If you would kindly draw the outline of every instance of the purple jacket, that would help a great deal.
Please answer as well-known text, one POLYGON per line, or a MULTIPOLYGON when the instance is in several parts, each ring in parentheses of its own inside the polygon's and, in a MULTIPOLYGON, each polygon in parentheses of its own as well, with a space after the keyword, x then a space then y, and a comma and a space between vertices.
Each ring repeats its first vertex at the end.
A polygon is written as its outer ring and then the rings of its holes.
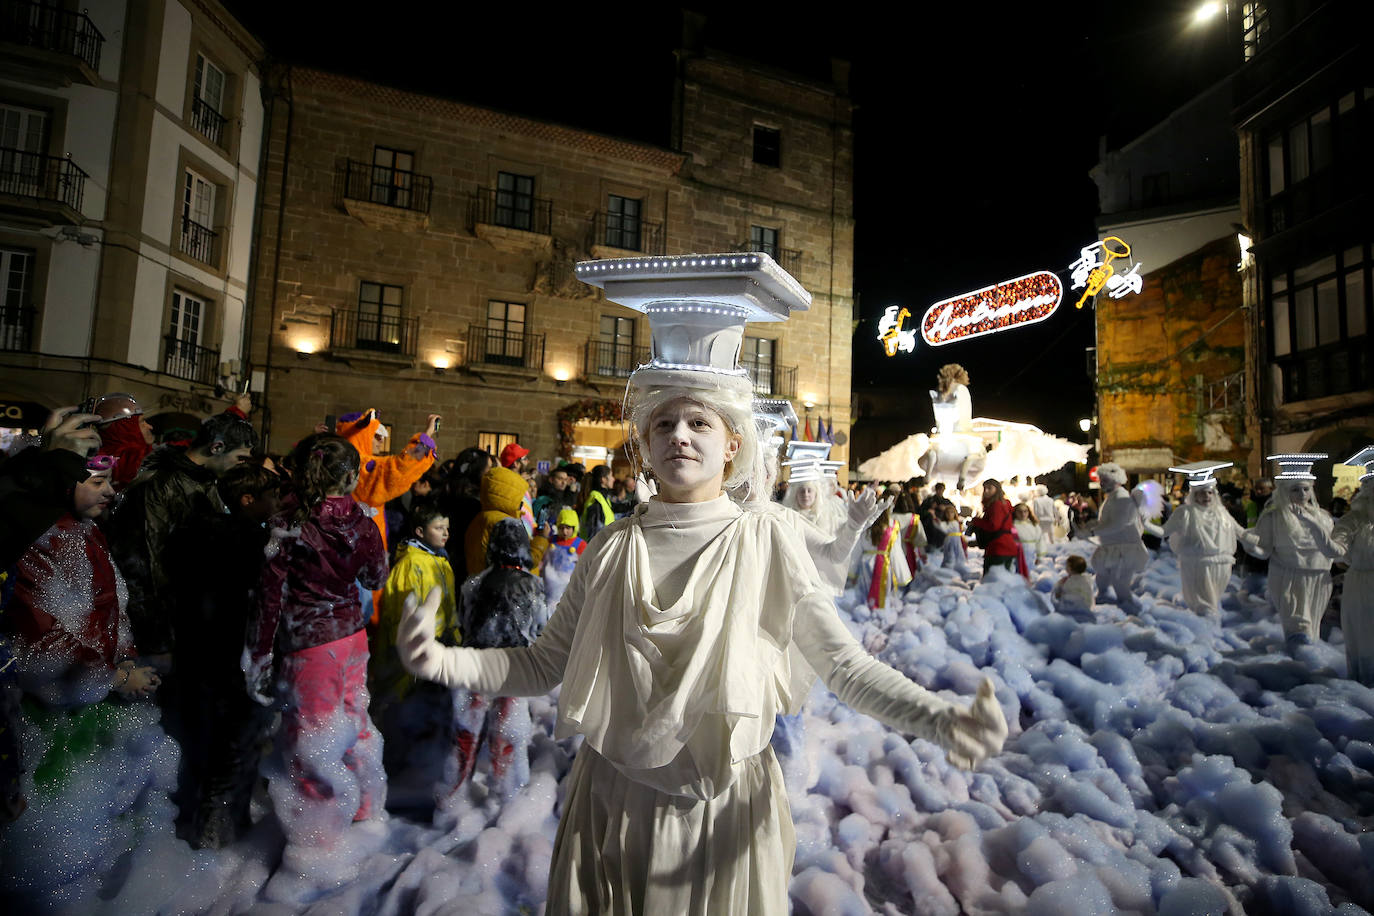
POLYGON ((387 581, 388 563, 380 532, 364 508, 350 496, 328 498, 314 509, 298 529, 286 530, 287 514, 274 517, 270 523, 272 534, 260 585, 258 603, 249 620, 244 666, 250 686, 260 685, 271 666, 274 644, 279 644, 283 652, 296 652, 347 637, 362 629, 365 623, 356 583, 375 591, 387 581))

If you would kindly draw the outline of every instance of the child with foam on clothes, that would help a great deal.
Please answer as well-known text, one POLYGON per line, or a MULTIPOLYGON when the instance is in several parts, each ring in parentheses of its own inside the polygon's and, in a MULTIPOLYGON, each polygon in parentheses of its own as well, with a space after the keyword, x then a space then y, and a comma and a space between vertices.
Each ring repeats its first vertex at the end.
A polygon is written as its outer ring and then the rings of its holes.
POLYGON ((855 578, 856 584, 865 595, 868 606, 875 609, 885 608, 896 592, 910 584, 912 577, 901 542, 900 527, 892 520, 890 511, 885 509, 869 530, 868 542, 864 544, 856 568, 855 578))
POLYGON ((547 913, 664 912, 692 914, 787 912, 795 837, 782 776, 770 745, 776 712, 797 712, 808 693, 812 668, 841 699, 905 732, 926 736, 945 746, 953 762, 969 767, 1002 747, 1007 725, 987 681, 970 709, 944 701, 868 655, 846 628, 796 533, 773 513, 748 510, 725 493, 748 482, 755 493, 763 478, 748 375, 735 365, 748 308, 764 309, 806 294, 766 258, 712 257, 693 260, 693 276, 647 262, 628 263, 614 275, 640 290, 662 288, 662 306, 608 288, 607 297, 647 309, 655 339, 655 361, 637 370, 631 382, 631 427, 658 484, 658 495, 603 531, 586 550, 549 625, 533 646, 519 650, 444 649, 433 642, 429 600, 403 623, 402 658, 417 675, 478 691, 539 696, 561 682, 557 736, 584 736, 567 784, 546 898, 547 913), (707 264, 753 283, 726 285, 707 264))
POLYGON ((1082 614, 1091 612, 1095 601, 1095 587, 1092 575, 1087 572, 1087 562, 1082 556, 1070 555, 1066 560, 1066 573, 1055 585, 1053 593, 1056 609, 1063 613, 1073 613, 1082 614))
POLYGON ((288 849, 331 847, 353 822, 383 817, 386 786, 381 760, 382 741, 367 712, 369 696, 365 681, 369 654, 361 604, 355 582, 372 591, 383 586, 387 571, 386 551, 373 517, 351 496, 360 468, 360 454, 345 439, 323 432, 303 439, 292 453, 296 492, 270 524, 272 530, 256 608, 250 617, 242 665, 251 697, 267 706, 275 702, 267 696, 276 648, 281 648, 276 701, 283 715, 277 739, 278 757, 269 775, 269 794, 288 841, 288 849))
MULTIPOLYGON (((560 600, 578 560, 586 549, 588 543, 578 536, 578 512, 566 507, 559 511, 556 521, 556 538, 546 551, 542 559, 540 573, 545 585, 545 603, 550 613, 560 600)), ((540 620, 541 627, 546 621, 540 620)))
POLYGON ((5 609, 5 625, 13 641, 17 685, 22 691, 21 718, 23 765, 20 789, 29 807, 0 833, 0 884, 7 904, 30 913, 94 899, 97 892, 113 893, 107 878, 118 858, 160 834, 170 838, 173 809, 166 793, 175 785, 177 748, 159 727, 157 707, 140 701, 152 696, 161 683, 153 668, 137 663, 126 606, 128 589, 112 559, 104 536, 94 523, 115 496, 110 482, 117 459, 99 454, 87 461, 88 478, 71 489, 68 511, 22 555, 16 568, 13 594, 5 609))
MULTIPOLYGON (((547 616, 543 582, 529 571, 533 566, 529 539, 519 519, 503 519, 492 529, 487 548, 487 568, 463 583, 458 616, 465 648, 496 649, 527 647, 536 640, 547 616)), ((453 756, 445 773, 438 800, 441 806, 471 775, 483 741, 488 745, 496 794, 505 800, 529 782, 528 742, 532 733, 528 702, 520 696, 492 695, 460 687, 452 692, 454 728, 453 756)))

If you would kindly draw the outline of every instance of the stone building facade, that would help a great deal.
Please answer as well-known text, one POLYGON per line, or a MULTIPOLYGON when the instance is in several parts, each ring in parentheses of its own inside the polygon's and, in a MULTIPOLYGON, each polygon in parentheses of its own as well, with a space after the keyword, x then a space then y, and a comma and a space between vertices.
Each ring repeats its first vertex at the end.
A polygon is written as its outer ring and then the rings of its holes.
POLYGON ((445 457, 475 443, 495 450, 515 439, 539 460, 619 445, 624 437, 614 417, 630 371, 648 356, 649 329, 642 315, 611 303, 574 278, 573 265, 581 259, 753 249, 768 251, 814 295, 812 308, 785 323, 751 325, 742 358, 760 393, 794 399, 799 413, 828 417, 838 432, 848 429, 853 242, 850 105, 844 91, 708 52, 680 53, 672 149, 661 148, 309 69, 288 68, 272 82, 262 218, 254 288, 253 366, 264 375, 260 399, 269 448, 282 451, 324 419, 376 406, 400 443, 423 426, 427 413, 444 415, 438 446, 445 457))
POLYGON ((144 404, 155 428, 192 424, 225 406, 216 393, 242 386, 245 316, 263 111, 256 68, 264 50, 215 0, 95 0, 78 13, 69 5, 18 3, 5 6, 0 38, 0 247, 0 395, 15 426, 35 427, 51 408, 115 390, 131 392, 144 404))

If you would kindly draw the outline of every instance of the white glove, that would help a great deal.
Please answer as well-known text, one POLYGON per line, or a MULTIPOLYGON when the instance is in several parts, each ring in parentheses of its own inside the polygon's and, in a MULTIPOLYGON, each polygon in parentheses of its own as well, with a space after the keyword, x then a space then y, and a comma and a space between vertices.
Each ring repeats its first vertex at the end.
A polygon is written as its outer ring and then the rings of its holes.
POLYGON ((405 597, 402 616, 398 626, 396 648, 403 666, 411 675, 424 680, 437 681, 441 675, 443 648, 435 640, 436 615, 442 599, 440 587, 436 586, 430 590, 423 603, 418 602, 413 592, 405 597))
POLYGON ((995 697, 992 681, 985 677, 971 706, 967 708, 954 707, 943 712, 936 727, 937 741, 945 748, 949 762, 962 769, 971 770, 987 757, 1000 752, 1009 731, 1002 710, 995 697))
POLYGON ((850 525, 860 530, 867 530, 893 503, 892 497, 879 501, 875 491, 866 487, 860 495, 852 492, 845 495, 845 502, 848 515, 848 521, 850 525))

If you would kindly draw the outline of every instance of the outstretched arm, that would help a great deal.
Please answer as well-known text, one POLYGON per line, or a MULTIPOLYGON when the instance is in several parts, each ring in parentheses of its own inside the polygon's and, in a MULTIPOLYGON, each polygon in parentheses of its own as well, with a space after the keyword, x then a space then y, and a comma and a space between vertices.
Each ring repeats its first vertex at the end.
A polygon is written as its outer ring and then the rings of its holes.
POLYGON ((995 698, 991 681, 985 679, 972 705, 966 708, 950 703, 869 655, 839 620, 833 604, 818 592, 812 592, 799 602, 792 636, 810 665, 843 703, 900 731, 926 738, 944 747, 952 764, 970 770, 986 757, 1000 751, 1007 735, 1007 723, 995 698))

